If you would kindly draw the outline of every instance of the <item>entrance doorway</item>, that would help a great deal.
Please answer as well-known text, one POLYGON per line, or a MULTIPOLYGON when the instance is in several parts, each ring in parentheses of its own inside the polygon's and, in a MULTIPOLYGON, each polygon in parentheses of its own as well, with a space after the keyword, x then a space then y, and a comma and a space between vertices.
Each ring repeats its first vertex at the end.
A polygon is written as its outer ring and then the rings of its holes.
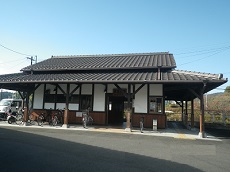
POLYGON ((108 99, 108 113, 107 111, 108 119, 108 125, 122 125, 124 120, 124 109, 125 105, 124 105, 127 100, 128 99, 123 96, 109 96, 108 99))

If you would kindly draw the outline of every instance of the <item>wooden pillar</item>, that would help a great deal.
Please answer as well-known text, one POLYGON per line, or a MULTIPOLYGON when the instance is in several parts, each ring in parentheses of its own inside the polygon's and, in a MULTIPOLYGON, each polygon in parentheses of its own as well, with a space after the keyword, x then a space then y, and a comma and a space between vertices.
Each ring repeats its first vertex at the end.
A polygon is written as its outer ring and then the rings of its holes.
POLYGON ((181 112, 182 110, 181 114, 182 112, 181 121, 184 122, 184 104, 182 100, 181 102, 181 109, 182 107, 181 112))
POLYGON ((201 112, 200 119, 200 129, 199 136, 202 138, 206 137, 204 130, 204 102, 203 93, 200 97, 200 108, 201 112))
MULTIPOLYGON (((28 117, 29 111, 29 93, 22 93, 27 95, 26 96, 25 99, 26 97, 24 108, 24 125, 27 125, 28 119, 29 115, 28 117)), ((24 99, 23 100, 24 102, 24 99)))
POLYGON ((199 94, 193 90, 191 88, 190 90, 194 95, 200 99, 200 109, 201 113, 200 118, 200 128, 199 137, 203 138, 206 137, 204 126, 204 93, 207 85, 207 81, 203 81, 203 87, 200 91, 200 94, 199 94))
POLYGON ((185 119, 184 123, 187 128, 188 126, 188 101, 186 99, 185 104, 185 119))
POLYGON ((66 101, 64 113, 64 122, 63 126, 64 128, 68 128, 68 120, 69 106, 69 98, 70 84, 67 84, 66 99, 66 101))
POLYGON ((191 100, 191 128, 194 128, 194 100, 191 100))
POLYGON ((128 84, 128 97, 127 95, 128 103, 128 110, 126 116, 126 127, 125 131, 127 131, 131 132, 131 120, 130 122, 132 110, 131 104, 132 106, 131 101, 131 84, 128 84))

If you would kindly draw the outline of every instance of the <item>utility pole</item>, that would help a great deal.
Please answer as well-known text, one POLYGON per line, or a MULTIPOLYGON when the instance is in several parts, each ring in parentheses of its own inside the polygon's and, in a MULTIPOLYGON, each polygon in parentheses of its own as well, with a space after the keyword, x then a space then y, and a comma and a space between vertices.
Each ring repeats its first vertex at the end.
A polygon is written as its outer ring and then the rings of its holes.
POLYGON ((31 60, 31 66, 33 63, 34 60, 36 64, 37 62, 37 56, 30 56, 32 57, 27 57, 27 59, 31 60))

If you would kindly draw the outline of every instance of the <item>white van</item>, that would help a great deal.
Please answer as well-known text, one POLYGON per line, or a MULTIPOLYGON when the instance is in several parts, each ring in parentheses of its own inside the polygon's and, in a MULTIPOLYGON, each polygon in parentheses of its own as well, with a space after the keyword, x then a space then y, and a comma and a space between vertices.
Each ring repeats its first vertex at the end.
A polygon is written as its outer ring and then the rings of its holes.
POLYGON ((22 99, 2 99, 0 102, 0 118, 6 118, 6 113, 10 108, 11 110, 11 112, 17 112, 22 106, 22 99))

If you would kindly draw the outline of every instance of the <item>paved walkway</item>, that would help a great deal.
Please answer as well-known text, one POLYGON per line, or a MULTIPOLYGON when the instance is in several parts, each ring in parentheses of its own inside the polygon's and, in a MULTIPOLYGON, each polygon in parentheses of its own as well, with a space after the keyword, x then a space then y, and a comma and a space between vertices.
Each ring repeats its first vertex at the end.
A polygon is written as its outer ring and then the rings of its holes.
POLYGON ((166 129, 159 129, 156 131, 154 131, 150 129, 144 129, 143 133, 141 133, 139 128, 132 128, 131 131, 125 131, 125 129, 121 127, 111 126, 93 126, 95 125, 90 126, 86 129, 81 125, 73 124, 69 124, 68 127, 64 127, 59 125, 57 126, 51 126, 47 124, 42 125, 44 126, 38 126, 36 122, 35 125, 28 124, 27 126, 23 125, 12 124, 8 124, 7 121, 0 121, 0 126, 17 127, 27 127, 51 129, 55 129, 74 130, 90 131, 95 132, 108 132, 115 133, 132 134, 145 135, 152 136, 156 136, 171 137, 177 139, 184 139, 195 140, 199 139, 204 140, 221 141, 221 140, 213 136, 208 133, 206 133, 207 137, 205 138, 200 138, 199 135, 199 130, 196 128, 189 130, 182 127, 179 123, 171 122, 170 123, 166 129))

